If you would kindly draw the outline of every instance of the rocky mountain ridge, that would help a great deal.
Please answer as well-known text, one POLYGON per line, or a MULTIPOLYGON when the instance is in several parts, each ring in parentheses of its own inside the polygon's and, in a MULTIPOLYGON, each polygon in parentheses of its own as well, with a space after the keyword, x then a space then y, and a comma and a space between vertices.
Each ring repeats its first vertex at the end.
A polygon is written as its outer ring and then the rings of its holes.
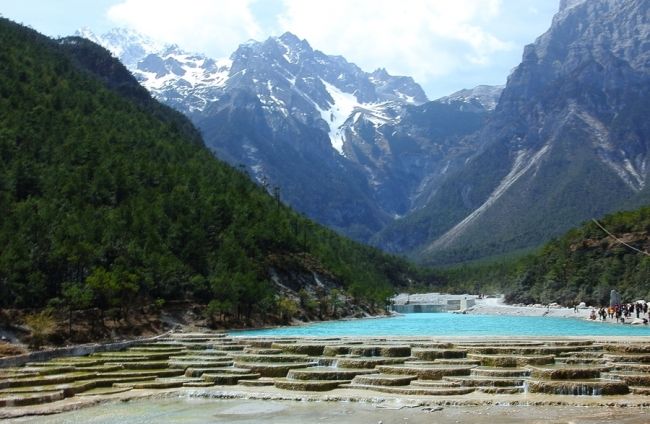
POLYGON ((176 46, 160 46, 145 37, 122 30, 114 30, 99 37, 85 30, 79 34, 106 47, 127 64, 138 79, 156 98, 190 116, 203 132, 207 143, 218 156, 235 165, 243 165, 257 181, 272 189, 276 187, 286 202, 311 217, 358 239, 366 241, 395 217, 404 215, 423 204, 449 170, 464 159, 472 149, 458 148, 457 139, 477 128, 491 108, 475 99, 448 98, 443 102, 429 102, 421 87, 409 77, 392 76, 384 68, 368 73, 339 56, 330 56, 312 48, 308 42, 288 33, 259 42, 251 41, 241 45, 228 59, 214 60, 203 55, 184 52, 176 46), (430 124, 433 113, 436 126, 430 124))
POLYGON ((416 215, 388 230, 379 244, 397 251, 415 250, 426 260, 439 261, 467 260, 490 252, 496 254, 510 250, 530 248, 584 220, 627 207, 641 206, 650 198, 646 185, 650 127, 645 117, 649 114, 650 46, 646 41, 650 33, 648 3, 637 0, 565 1, 548 31, 525 49, 522 62, 512 73, 489 122, 476 136, 482 147, 453 178, 446 181, 423 213, 416 215))

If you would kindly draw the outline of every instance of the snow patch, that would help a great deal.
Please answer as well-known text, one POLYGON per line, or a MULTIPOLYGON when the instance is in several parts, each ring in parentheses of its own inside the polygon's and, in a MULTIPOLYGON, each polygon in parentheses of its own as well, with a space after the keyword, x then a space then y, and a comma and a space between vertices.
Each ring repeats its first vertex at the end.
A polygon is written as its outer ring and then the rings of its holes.
POLYGON ((334 149, 344 156, 343 148, 345 133, 345 128, 342 128, 345 123, 355 109, 360 107, 361 105, 353 94, 344 92, 333 85, 321 79, 321 80, 329 94, 334 101, 330 108, 325 110, 317 106, 322 118, 328 125, 330 130, 329 135, 331 143, 334 149))
POLYGON ((371 103, 360 103, 354 94, 345 92, 333 85, 321 79, 321 81, 334 102, 329 108, 325 109, 320 108, 312 99, 314 105, 321 115, 321 118, 328 124, 329 130, 329 137, 333 148, 344 156, 343 148, 345 141, 346 131, 353 128, 347 126, 349 121, 356 124, 361 118, 365 119, 372 123, 377 128, 388 123, 394 123, 397 119, 393 118, 386 110, 393 104, 391 102, 371 103))

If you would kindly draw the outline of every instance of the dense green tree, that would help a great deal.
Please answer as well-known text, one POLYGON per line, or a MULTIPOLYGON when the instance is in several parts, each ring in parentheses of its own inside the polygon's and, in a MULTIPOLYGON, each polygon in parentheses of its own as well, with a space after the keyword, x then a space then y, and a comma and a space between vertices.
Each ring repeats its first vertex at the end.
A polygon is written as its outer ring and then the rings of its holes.
POLYGON ((219 161, 204 146, 199 134, 186 118, 153 100, 105 49, 79 38, 52 40, 4 19, 0 21, 0 307, 41 308, 53 299, 60 299, 68 310, 93 306, 104 312, 117 309, 123 318, 134 304, 186 300, 211 304, 210 314, 223 318, 232 315, 243 319, 271 310, 276 295, 269 274, 272 267, 290 267, 297 272, 323 272, 356 297, 379 304, 398 285, 414 280, 419 271, 404 261, 351 241, 296 214, 272 196, 239 171, 219 161))
POLYGON ((566 233, 563 237, 551 241, 534 253, 518 258, 511 258, 498 261, 453 268, 446 271, 447 284, 443 286, 450 290, 461 291, 466 290, 506 294, 506 299, 511 302, 536 303, 548 303, 555 302, 567 305, 584 302, 594 305, 608 305, 611 289, 617 289, 625 301, 650 298, 650 206, 636 210, 611 214, 596 222, 591 221, 566 233))

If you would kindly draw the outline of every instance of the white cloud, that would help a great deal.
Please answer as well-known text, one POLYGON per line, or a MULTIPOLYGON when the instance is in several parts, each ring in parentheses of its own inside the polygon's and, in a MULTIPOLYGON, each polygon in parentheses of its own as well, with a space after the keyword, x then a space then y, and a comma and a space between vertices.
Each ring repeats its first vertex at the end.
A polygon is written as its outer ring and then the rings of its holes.
POLYGON ((124 0, 109 8, 107 15, 115 24, 132 28, 155 39, 177 44, 186 49, 209 54, 216 57, 227 57, 243 42, 252 38, 259 38, 264 35, 250 9, 251 0, 142 0, 124 0))
POLYGON ((281 27, 307 39, 313 46, 330 54, 340 54, 367 70, 386 66, 390 72, 414 76, 417 80, 426 84, 428 80, 447 75, 468 66, 485 66, 490 64, 491 55, 514 48, 510 43, 501 40, 487 30, 488 25, 500 16, 502 0, 330 0, 326 1, 283 0, 286 11, 279 17, 281 27))

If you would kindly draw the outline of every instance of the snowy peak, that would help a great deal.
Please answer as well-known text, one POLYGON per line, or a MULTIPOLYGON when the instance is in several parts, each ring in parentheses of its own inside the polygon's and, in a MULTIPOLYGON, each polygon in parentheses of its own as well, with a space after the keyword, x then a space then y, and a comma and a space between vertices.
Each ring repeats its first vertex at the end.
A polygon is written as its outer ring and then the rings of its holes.
POLYGON ((422 89, 411 77, 401 76, 392 76, 383 68, 379 68, 370 75, 370 80, 377 90, 379 97, 385 100, 402 101, 409 104, 419 105, 428 101, 426 95, 422 89))
POLYGON ((135 31, 124 28, 115 28, 100 36, 96 35, 88 27, 83 27, 74 34, 87 39, 105 47, 108 50, 128 67, 133 66, 146 55, 165 49, 165 45, 135 31))
POLYGON ((338 153, 345 155, 344 146, 349 135, 354 133, 354 125, 361 120, 371 122, 375 125, 382 125, 390 120, 382 110, 384 104, 416 105, 426 102, 427 98, 422 88, 409 77, 391 76, 384 68, 368 74, 341 56, 332 56, 313 49, 308 42, 288 32, 278 37, 271 37, 263 42, 250 42, 242 45, 233 53, 231 73, 228 85, 230 89, 238 88, 254 92, 271 121, 274 114, 294 118, 307 125, 320 120, 317 126, 328 134, 332 146, 338 153))
POLYGON ((395 119, 394 113, 387 115, 383 110, 388 103, 401 106, 422 104, 428 100, 421 87, 410 77, 391 75, 383 68, 369 74, 340 56, 328 55, 312 48, 308 42, 289 32, 261 41, 251 41, 241 44, 228 59, 214 60, 204 55, 186 52, 179 46, 159 43, 134 31, 123 29, 114 29, 99 37, 86 28, 77 33, 105 47, 121 60, 144 86, 158 99, 186 113, 209 116, 211 111, 225 108, 233 98, 229 93, 246 92, 257 98, 268 121, 275 127, 284 119, 295 119, 303 125, 313 126, 328 135, 333 149, 343 155, 347 135, 354 132, 353 126, 359 122, 368 122, 377 127, 395 119))
POLYGON ((278 38, 271 38, 278 44, 285 49, 283 56, 289 63, 298 64, 301 58, 301 53, 305 53, 310 54, 314 51, 306 40, 301 40, 296 36, 290 32, 286 32, 278 38))
POLYGON ((200 54, 188 53, 175 44, 165 44, 128 29, 116 28, 100 36, 83 27, 77 34, 105 47, 121 60, 147 90, 160 100, 186 113, 194 113, 202 111, 220 96, 219 90, 223 87, 228 79, 232 62, 228 59, 214 60, 200 54))
POLYGON ((460 90, 448 96, 443 97, 437 100, 439 103, 450 104, 456 102, 464 103, 470 105, 479 105, 489 111, 495 109, 501 94, 505 86, 501 85, 497 86, 480 85, 471 89, 466 89, 460 90))

